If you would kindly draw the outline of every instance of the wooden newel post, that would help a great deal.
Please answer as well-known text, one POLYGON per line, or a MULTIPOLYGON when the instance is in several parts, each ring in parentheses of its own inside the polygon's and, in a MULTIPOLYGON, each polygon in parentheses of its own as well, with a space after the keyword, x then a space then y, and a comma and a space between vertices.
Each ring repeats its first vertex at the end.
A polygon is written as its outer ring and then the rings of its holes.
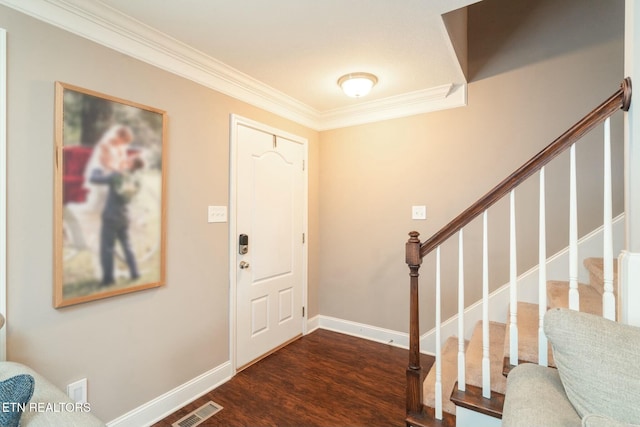
POLYGON ((414 231, 409 233, 410 238, 406 244, 406 261, 410 270, 410 325, 409 336, 410 340, 409 359, 409 365, 407 369, 407 413, 421 413, 423 401, 422 372, 420 361, 419 326, 419 299, 418 286, 419 270, 422 260, 420 253, 421 244, 418 232, 414 231))

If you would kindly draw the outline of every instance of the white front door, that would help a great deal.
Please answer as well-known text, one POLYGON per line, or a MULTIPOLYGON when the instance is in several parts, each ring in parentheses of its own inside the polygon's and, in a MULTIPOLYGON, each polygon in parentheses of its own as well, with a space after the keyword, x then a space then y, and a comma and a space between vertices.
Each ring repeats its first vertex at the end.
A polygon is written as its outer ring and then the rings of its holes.
POLYGON ((236 245, 235 262, 236 284, 236 366, 241 368, 252 362, 300 335, 303 330, 303 247, 305 190, 304 165, 305 148, 303 144, 243 125, 237 124, 236 207, 236 245), (241 234, 246 241, 246 254, 241 249, 241 234))

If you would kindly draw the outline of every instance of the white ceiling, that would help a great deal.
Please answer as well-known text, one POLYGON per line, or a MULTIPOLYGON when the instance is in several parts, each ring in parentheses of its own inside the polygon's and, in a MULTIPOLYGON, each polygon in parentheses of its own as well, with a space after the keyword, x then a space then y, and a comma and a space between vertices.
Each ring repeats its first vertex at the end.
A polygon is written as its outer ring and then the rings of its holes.
MULTIPOLYGON (((233 84, 248 87, 257 97, 271 97, 284 108, 299 110, 288 117, 316 128, 338 127, 340 123, 363 122, 382 117, 381 110, 421 103, 421 108, 394 115, 403 115, 439 108, 425 105, 450 96, 455 89, 466 85, 465 77, 442 19, 442 14, 469 5, 477 0, 136 0, 0 0, 4 4, 152 63, 162 61, 146 51, 151 47, 177 61, 184 60, 186 66, 164 67, 207 85, 197 70, 185 71, 186 67, 194 67, 192 57, 197 56, 197 67, 216 69, 215 74, 233 75, 233 84), (369 96, 361 99, 347 98, 335 83, 342 74, 359 71, 374 73, 380 80, 369 96), (110 36, 100 35, 110 31, 116 32, 110 36), (346 115, 356 119, 344 121, 346 115)), ((252 102, 261 107, 279 113, 278 109, 252 102)), ((444 103, 443 108, 460 105, 457 99, 453 104, 444 103)), ((210 84, 214 88, 229 93, 225 88, 210 84)))

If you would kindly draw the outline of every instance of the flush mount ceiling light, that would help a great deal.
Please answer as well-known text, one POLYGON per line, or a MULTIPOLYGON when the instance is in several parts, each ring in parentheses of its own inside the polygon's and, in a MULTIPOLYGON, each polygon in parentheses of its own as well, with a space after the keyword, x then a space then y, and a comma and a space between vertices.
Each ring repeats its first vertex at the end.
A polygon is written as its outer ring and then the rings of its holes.
POLYGON ((347 96, 354 97, 362 97, 368 94, 372 88, 378 81, 377 77, 373 74, 361 72, 349 73, 339 78, 337 82, 347 96))

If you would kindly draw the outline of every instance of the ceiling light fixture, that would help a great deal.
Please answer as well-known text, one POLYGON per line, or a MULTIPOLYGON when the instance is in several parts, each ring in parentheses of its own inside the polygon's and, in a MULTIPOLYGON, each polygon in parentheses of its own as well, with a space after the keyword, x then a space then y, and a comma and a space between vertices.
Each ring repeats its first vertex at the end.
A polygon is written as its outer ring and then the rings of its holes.
POLYGON ((368 94, 378 80, 376 76, 370 73, 358 72, 356 73, 349 73, 339 78, 337 83, 348 97, 362 97, 368 94))

